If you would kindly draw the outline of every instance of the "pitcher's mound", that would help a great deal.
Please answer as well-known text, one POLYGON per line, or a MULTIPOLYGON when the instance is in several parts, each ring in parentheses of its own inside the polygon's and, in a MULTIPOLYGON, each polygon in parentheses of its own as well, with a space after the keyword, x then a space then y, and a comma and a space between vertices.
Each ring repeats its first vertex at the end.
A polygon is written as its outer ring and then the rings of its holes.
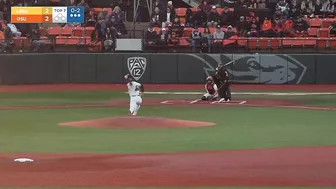
POLYGON ((115 117, 99 119, 89 120, 74 122, 60 123, 61 126, 85 127, 104 128, 130 129, 149 128, 174 128, 195 127, 199 127, 212 126, 216 124, 209 122, 204 122, 184 120, 171 119, 167 118, 153 117, 134 117, 128 116, 130 117, 115 117))

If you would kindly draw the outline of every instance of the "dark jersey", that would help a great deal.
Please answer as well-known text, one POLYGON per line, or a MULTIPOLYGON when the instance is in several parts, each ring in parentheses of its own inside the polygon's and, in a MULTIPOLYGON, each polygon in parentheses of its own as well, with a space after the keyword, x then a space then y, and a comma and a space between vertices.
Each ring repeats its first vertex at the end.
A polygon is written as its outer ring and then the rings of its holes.
POLYGON ((219 67, 216 73, 216 74, 219 79, 221 83, 225 83, 228 82, 229 78, 228 71, 227 72, 226 68, 222 67, 219 67))

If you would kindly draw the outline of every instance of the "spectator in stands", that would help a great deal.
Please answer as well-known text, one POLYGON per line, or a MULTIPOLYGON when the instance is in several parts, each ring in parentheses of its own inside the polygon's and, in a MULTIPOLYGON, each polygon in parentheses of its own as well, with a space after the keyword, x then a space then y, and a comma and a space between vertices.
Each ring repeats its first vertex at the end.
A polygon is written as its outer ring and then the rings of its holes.
POLYGON ((3 28, 0 28, 0 52, 4 52, 5 50, 5 41, 4 43, 5 40, 4 35, 2 30, 1 29, 3 28))
POLYGON ((170 39, 169 40, 169 35, 167 31, 166 32, 166 28, 162 28, 160 32, 160 36, 158 42, 159 45, 168 45, 168 43, 170 39))
POLYGON ((289 8, 289 4, 285 1, 287 0, 280 0, 277 4, 276 6, 276 10, 282 11, 280 12, 287 17, 288 16, 289 8))
POLYGON ((225 34, 222 30, 220 26, 221 25, 217 25, 217 26, 213 34, 213 39, 216 40, 223 40, 225 35, 225 34))
POLYGON ((289 19, 285 21, 283 25, 282 32, 282 36, 287 37, 294 37, 296 36, 295 31, 293 27, 294 27, 294 23, 292 19, 289 19))
MULTIPOLYGON (((297 7, 299 6, 295 4, 292 6, 291 6, 288 16, 290 19, 292 17, 293 18, 297 16, 297 15, 301 15, 301 7, 297 7)), ((297 1, 292 1, 295 2, 297 1)))
POLYGON ((127 5, 122 1, 124 0, 118 0, 114 5, 112 8, 114 9, 117 5, 121 10, 123 12, 125 12, 127 7, 127 5))
POLYGON ((165 14, 164 21, 168 26, 168 24, 173 22, 176 16, 174 12, 173 11, 172 13, 170 8, 167 8, 167 10, 165 14))
POLYGON ((309 27, 306 21, 300 16, 300 18, 299 16, 295 22, 294 21, 294 25, 293 27, 296 34, 296 36, 305 36, 307 35, 308 27, 309 27))
POLYGON ((117 33, 118 37, 119 36, 122 34, 123 26, 122 28, 122 23, 118 22, 114 16, 114 15, 111 17, 110 24, 108 27, 114 27, 116 29, 117 33))
POLYGON ((192 10, 189 8, 188 7, 186 11, 185 22, 185 26, 188 27, 192 27, 194 25, 193 20, 193 15, 194 17, 192 10))
POLYGON ((191 44, 193 52, 195 52, 196 48, 196 46, 199 46, 201 41, 202 34, 201 33, 198 29, 196 25, 191 33, 191 44))
POLYGON ((275 26, 275 23, 273 24, 271 19, 267 18, 265 18, 265 19, 262 26, 260 34, 260 36, 265 37, 277 37, 277 33, 274 31, 273 26, 275 26))
POLYGON ((320 0, 316 0, 316 2, 314 8, 314 13, 315 17, 317 15, 323 15, 322 10, 322 6, 324 5, 322 5, 320 0))
POLYGON ((248 8, 255 9, 257 9, 258 8, 258 4, 256 0, 250 0, 248 3, 248 8))
POLYGON ((79 4, 76 6, 83 6, 84 8, 84 15, 85 17, 88 16, 91 10, 91 9, 86 1, 87 0, 81 0, 79 4))
POLYGON ((334 20, 329 27, 330 36, 336 36, 336 21, 334 20))
POLYGON ((335 12, 335 6, 333 4, 332 0, 327 0, 324 4, 322 8, 322 11, 325 17, 330 17, 334 15, 335 14, 334 10, 335 12))
POLYGON ((245 21, 245 17, 243 16, 241 16, 237 25, 238 36, 245 37, 245 36, 247 32, 247 28, 248 30, 247 26, 247 22, 245 21))
POLYGON ((247 0, 240 0, 238 3, 239 8, 247 8, 248 6, 247 0))
POLYGON ((216 27, 217 25, 220 21, 220 17, 216 9, 216 6, 213 6, 210 12, 207 17, 207 26, 210 27, 216 27))
POLYGON ((221 26, 225 26, 232 25, 233 19, 234 21, 233 15, 230 11, 229 13, 229 9, 228 7, 224 7, 223 13, 221 14, 220 19, 220 24, 221 26))
POLYGON ((202 0, 200 5, 199 6, 200 9, 207 14, 211 11, 211 7, 208 3, 207 0, 202 0))
POLYGON ((232 26, 230 24, 227 28, 227 30, 225 34, 225 39, 228 39, 232 37, 237 35, 238 34, 234 31, 232 26))
POLYGON ((261 0, 258 4, 258 8, 260 9, 264 9, 267 8, 267 5, 265 0, 261 0))
POLYGON ((155 8, 154 11, 151 16, 151 22, 154 23, 155 26, 161 27, 163 20, 164 20, 162 14, 160 12, 159 8, 155 8))
POLYGON ((207 27, 206 27, 203 34, 201 38, 201 51, 202 53, 206 53, 210 52, 210 50, 212 39, 212 35, 209 28, 207 27))
POLYGON ((160 0, 156 0, 155 3, 154 8, 153 6, 153 10, 157 7, 160 11, 164 11, 164 9, 161 3, 160 4, 160 0))
POLYGON ((38 25, 37 24, 32 26, 30 36, 29 34, 31 41, 31 45, 30 52, 40 52, 42 50, 43 46, 43 41, 41 39, 41 33, 40 33, 38 25))
POLYGON ((170 12, 175 15, 176 15, 176 12, 174 7, 172 3, 172 1, 168 1, 167 7, 170 8, 170 12))
POLYGON ((98 19, 99 20, 109 20, 111 15, 109 14, 108 13, 106 8, 103 8, 101 12, 100 14, 99 12, 98 19))
POLYGON ((108 28, 106 30, 104 41, 104 47, 106 52, 109 51, 115 51, 116 37, 116 31, 114 27, 111 27, 114 29, 108 28))
POLYGON ((9 27, 11 31, 12 32, 14 37, 20 37, 21 35, 21 33, 14 24, 10 23, 9 24, 8 22, 7 27, 9 27))
POLYGON ((314 13, 315 7, 312 0, 307 0, 306 5, 306 10, 307 14, 306 15, 310 16, 308 17, 313 17, 314 13))
POLYGON ((146 43, 149 45, 156 45, 157 41, 159 36, 158 35, 154 29, 153 26, 154 28, 154 24, 151 23, 146 33, 146 43))
POLYGON ((97 19, 98 21, 98 16, 96 12, 92 9, 89 14, 88 17, 85 18, 85 26, 88 27, 94 27, 94 24, 95 26, 97 19))
POLYGON ((95 40, 96 39, 100 41, 103 39, 104 39, 105 35, 105 32, 103 26, 102 28, 103 20, 98 20, 98 21, 95 25, 95 29, 93 33, 92 31, 91 40, 95 40))
POLYGON ((206 13, 199 7, 198 10, 193 17, 192 22, 193 20, 194 26, 199 26, 204 27, 206 25, 207 17, 206 13))
POLYGON ((181 37, 183 36, 183 32, 184 28, 181 24, 180 19, 177 17, 176 17, 169 28, 170 31, 169 32, 172 36, 174 35, 176 37, 181 37))
POLYGON ((9 20, 9 19, 11 15, 11 2, 8 0, 1 0, 0 3, 0 12, 2 12, 4 20, 9 20))
POLYGON ((4 32, 3 32, 5 40, 4 42, 4 46, 5 52, 8 51, 8 52, 12 52, 13 46, 14 45, 13 38, 13 34, 10 29, 10 28, 6 26, 4 29, 4 32))
POLYGON ((260 26, 256 19, 257 18, 252 18, 251 22, 248 27, 248 34, 247 32, 248 37, 259 37, 260 26))

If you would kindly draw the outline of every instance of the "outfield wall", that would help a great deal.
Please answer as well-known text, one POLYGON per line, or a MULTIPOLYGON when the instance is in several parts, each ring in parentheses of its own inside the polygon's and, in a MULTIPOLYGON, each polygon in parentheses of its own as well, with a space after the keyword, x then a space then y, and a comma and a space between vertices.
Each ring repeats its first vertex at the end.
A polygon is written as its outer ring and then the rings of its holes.
POLYGON ((218 62, 226 63, 232 81, 235 83, 254 83, 277 84, 336 84, 336 55, 278 55, 256 54, 21 54, 15 55, 5 54, 0 56, 0 84, 39 84, 62 83, 123 83, 123 74, 132 73, 135 79, 143 83, 155 83, 159 84, 164 83, 174 84, 179 83, 204 83, 206 76, 214 73, 218 62))

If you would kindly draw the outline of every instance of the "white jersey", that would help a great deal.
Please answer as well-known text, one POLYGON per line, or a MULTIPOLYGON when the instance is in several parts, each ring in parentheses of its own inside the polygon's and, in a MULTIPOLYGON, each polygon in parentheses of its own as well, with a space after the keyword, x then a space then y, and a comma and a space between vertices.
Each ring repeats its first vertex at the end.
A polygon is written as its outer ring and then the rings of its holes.
POLYGON ((139 96, 140 94, 140 87, 143 86, 139 83, 134 81, 127 83, 128 91, 130 97, 135 96, 139 96))

